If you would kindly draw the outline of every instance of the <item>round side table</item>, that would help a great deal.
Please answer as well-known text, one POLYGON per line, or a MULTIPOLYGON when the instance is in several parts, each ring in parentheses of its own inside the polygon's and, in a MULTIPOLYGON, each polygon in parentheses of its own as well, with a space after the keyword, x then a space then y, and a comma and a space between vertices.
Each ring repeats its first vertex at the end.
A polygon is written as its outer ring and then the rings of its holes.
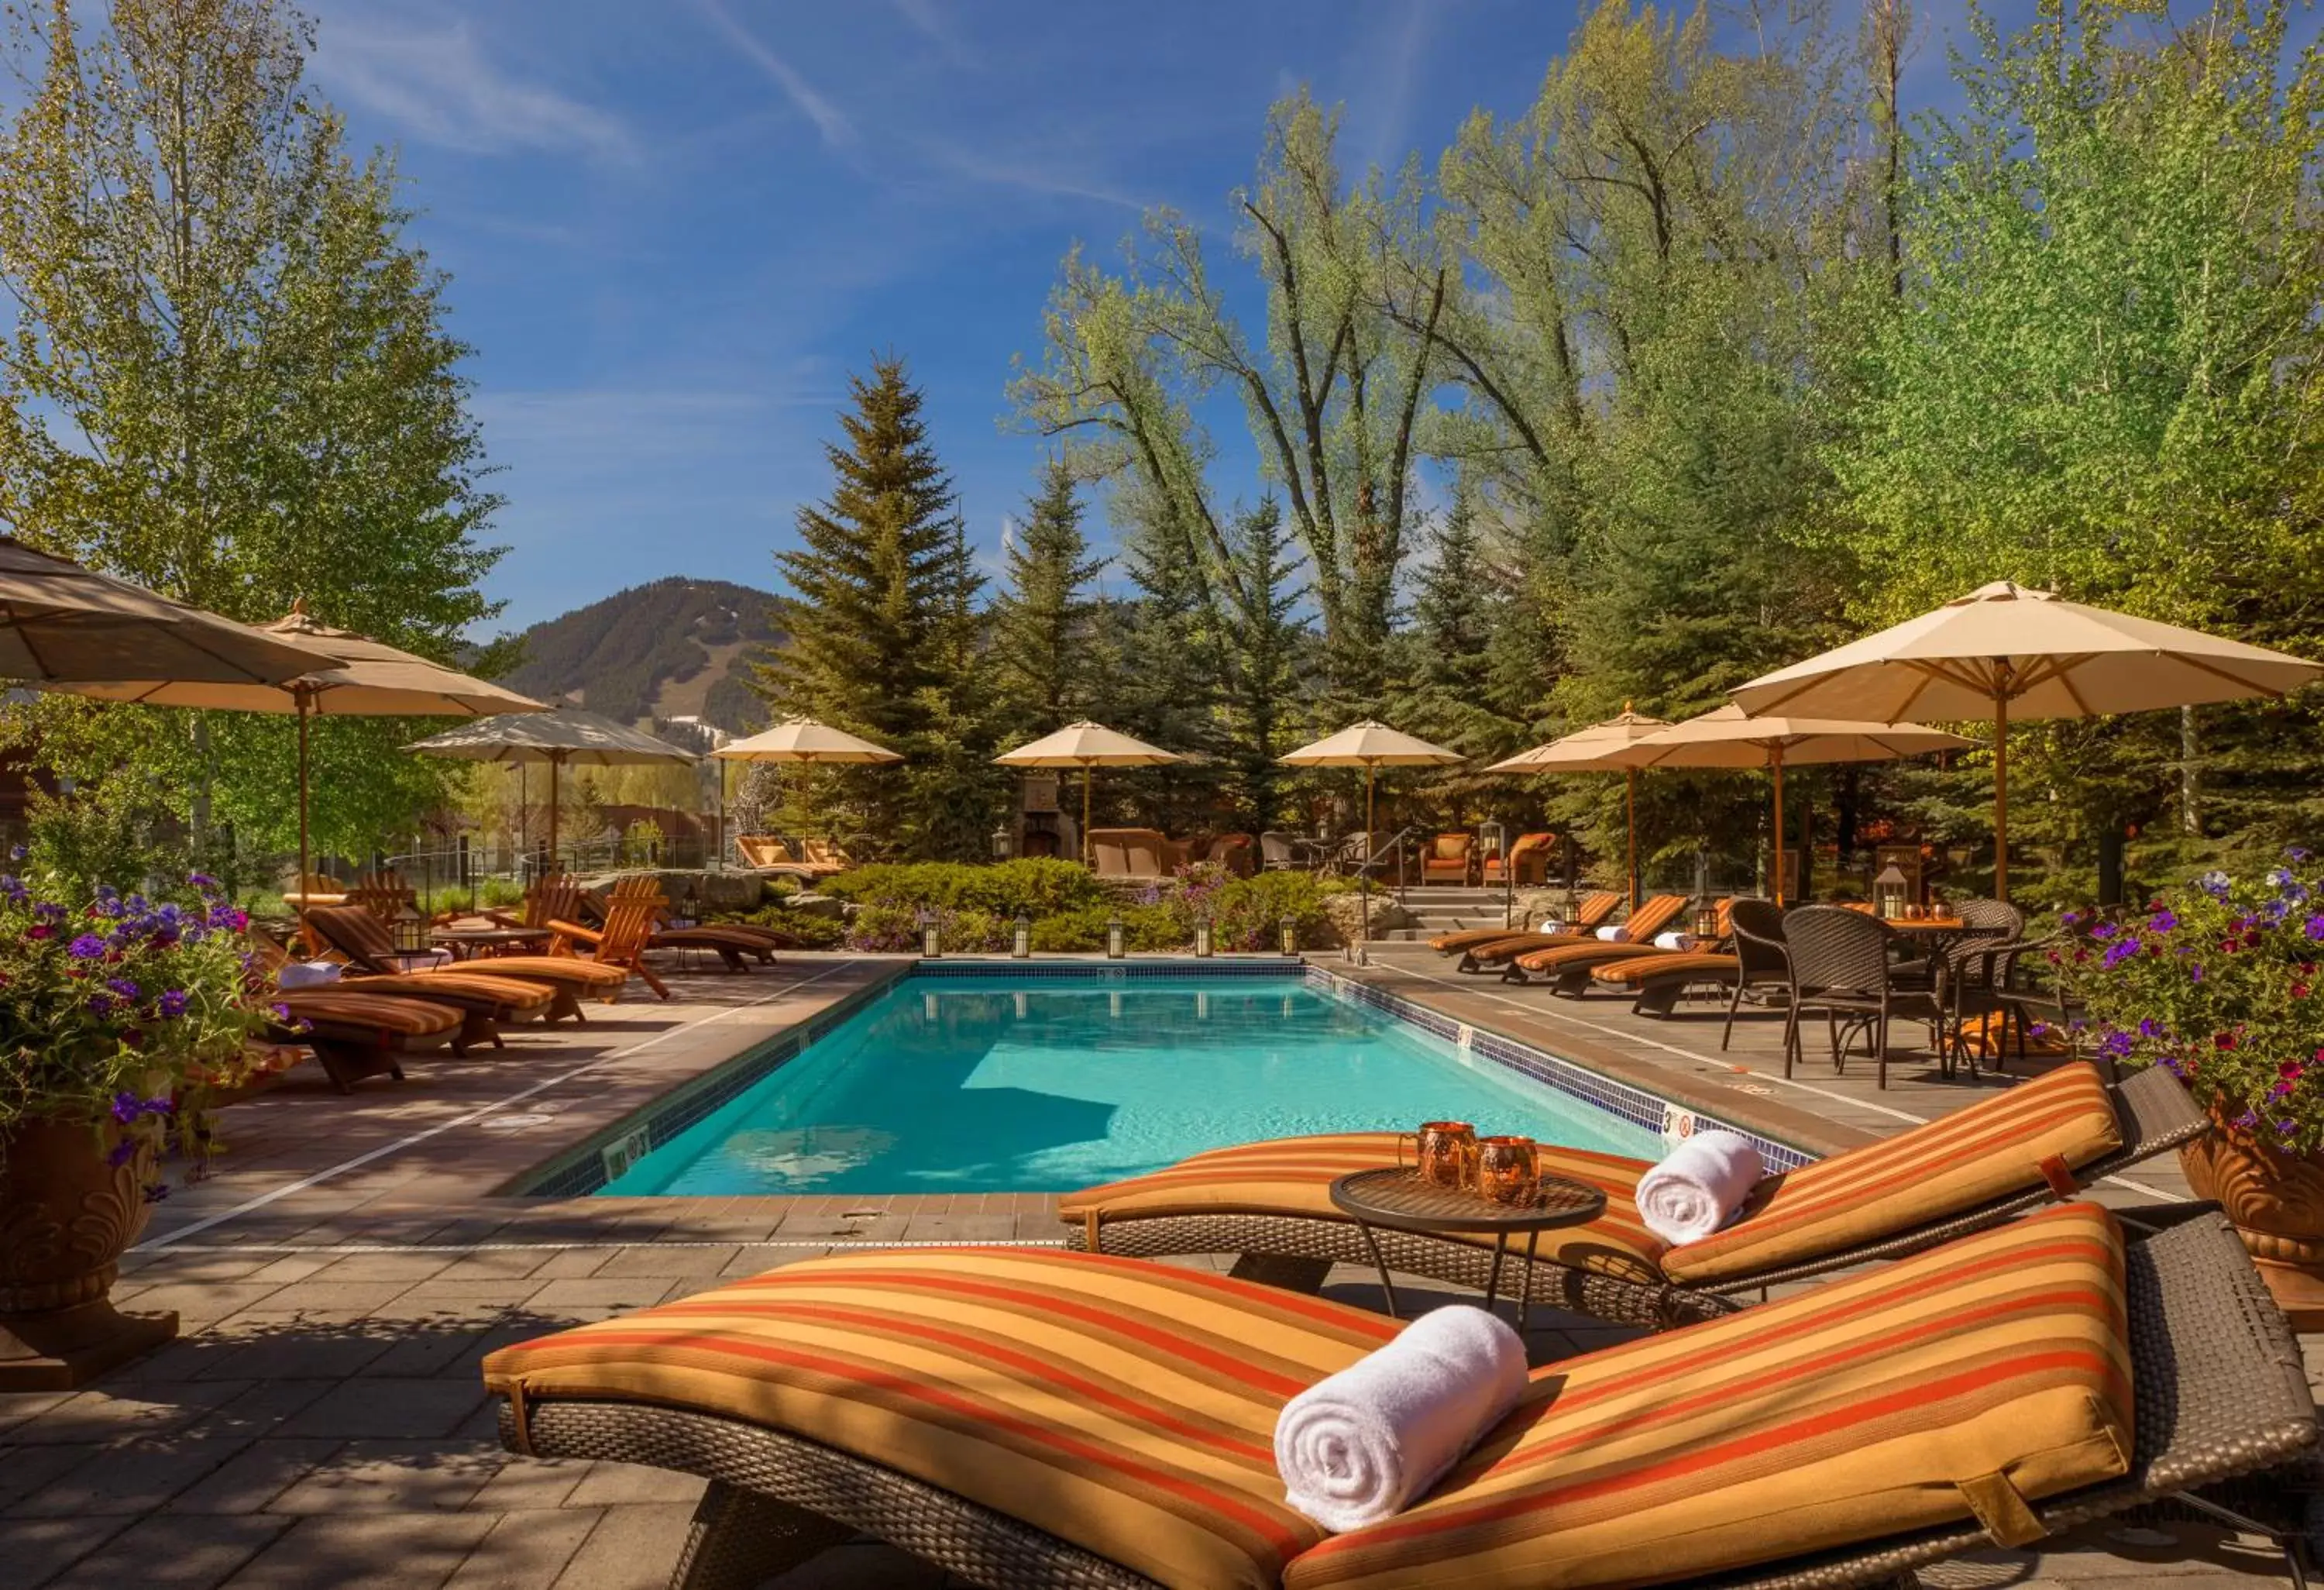
POLYGON ((1524 1234, 1526 1275, 1519 1295, 1517 1327, 1523 1332, 1528 1321, 1532 1271, 1541 1231, 1586 1224, 1604 1212, 1607 1198, 1601 1190, 1569 1179, 1544 1175, 1535 1203, 1524 1206, 1497 1205, 1471 1191, 1442 1188, 1425 1180, 1415 1167, 1387 1167, 1351 1173, 1335 1179, 1329 1191, 1333 1205, 1354 1219, 1379 1272, 1390 1316, 1399 1316, 1396 1295, 1374 1232, 1375 1227, 1425 1234, 1490 1235, 1495 1239, 1484 1306, 1493 1308, 1510 1236, 1524 1234))

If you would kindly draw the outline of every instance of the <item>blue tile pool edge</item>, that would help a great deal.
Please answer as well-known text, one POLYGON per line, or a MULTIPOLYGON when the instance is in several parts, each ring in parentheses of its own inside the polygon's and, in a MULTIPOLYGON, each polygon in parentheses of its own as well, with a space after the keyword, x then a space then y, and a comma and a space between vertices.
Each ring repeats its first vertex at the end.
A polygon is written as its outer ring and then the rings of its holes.
POLYGON ((501 1196, 560 1198, 593 1195, 643 1157, 763 1079, 902 981, 1004 976, 1101 982, 1143 981, 1189 975, 1301 979, 1310 986, 1419 1027, 1519 1077, 1668 1140, 1713 1128, 1737 1132, 1754 1143, 1770 1171, 1795 1169, 1818 1156, 1704 1111, 1688 1108, 1497 1032, 1462 1023, 1403 996, 1298 958, 1272 957, 1132 957, 1120 961, 1021 961, 1011 958, 964 957, 922 959, 899 966, 895 974, 853 990, 802 1023, 686 1082, 512 1180, 501 1196))

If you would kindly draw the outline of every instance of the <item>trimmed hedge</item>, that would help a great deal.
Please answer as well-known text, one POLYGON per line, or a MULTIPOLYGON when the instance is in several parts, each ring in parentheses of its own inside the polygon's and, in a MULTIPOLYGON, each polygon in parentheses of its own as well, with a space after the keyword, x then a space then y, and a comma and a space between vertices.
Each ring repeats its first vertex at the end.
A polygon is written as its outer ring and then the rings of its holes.
POLYGON ((824 893, 862 905, 982 912, 1010 920, 1021 913, 1037 919, 1106 902, 1106 893, 1092 873, 1074 863, 1052 859, 1021 859, 990 864, 946 863, 882 864, 864 866, 825 881, 819 887, 824 893))
POLYGON ((910 953, 918 949, 920 916, 934 913, 945 950, 964 954, 1002 952, 1009 949, 1015 919, 1021 914, 1030 920, 1032 948, 1047 954, 1102 949, 1109 921, 1122 920, 1130 949, 1152 953, 1192 948, 1197 922, 1209 920, 1220 951, 1268 951, 1277 948, 1281 921, 1296 922, 1304 946, 1329 942, 1323 898, 1346 890, 1346 882, 1286 871, 1238 879, 1209 865, 1187 868, 1169 883, 1156 885, 1139 901, 1119 901, 1088 871, 1068 861, 1023 860, 989 865, 932 863, 868 866, 827 882, 824 891, 859 905, 845 936, 850 948, 868 952, 910 953))

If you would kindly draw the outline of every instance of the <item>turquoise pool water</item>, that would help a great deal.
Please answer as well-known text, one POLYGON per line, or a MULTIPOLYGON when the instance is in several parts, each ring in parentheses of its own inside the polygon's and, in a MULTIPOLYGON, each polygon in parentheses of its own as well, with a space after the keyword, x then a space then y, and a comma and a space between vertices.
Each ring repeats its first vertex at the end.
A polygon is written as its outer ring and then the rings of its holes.
POLYGON ((607 1196, 1062 1191, 1159 1168, 1201 1150, 1275 1136, 1346 1130, 1408 1129, 1429 1118, 1465 1118, 1483 1130, 1649 1157, 1661 1151, 1652 1133, 1510 1073, 1421 1029, 1292 979, 1190 978, 1116 983, 1001 977, 906 979, 752 1088, 642 1158, 601 1190, 607 1196))

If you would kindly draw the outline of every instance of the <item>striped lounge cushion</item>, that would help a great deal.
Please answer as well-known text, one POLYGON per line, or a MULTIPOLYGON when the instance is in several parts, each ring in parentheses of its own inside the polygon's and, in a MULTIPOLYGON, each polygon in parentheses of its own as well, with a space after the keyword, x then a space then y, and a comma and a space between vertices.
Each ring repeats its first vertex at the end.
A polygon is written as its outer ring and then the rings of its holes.
POLYGON ((1918 1225, 1963 1213, 2002 1197, 2042 1185, 2049 1160, 2052 1170, 2077 1169, 2122 1146, 2117 1117, 2095 1065, 2077 1061, 1925 1125, 1870 1146, 1821 1160, 1762 1183, 1734 1223, 1710 1238, 1668 1251, 1661 1262, 1673 1280, 1703 1283, 1772 1271, 1918 1225))
POLYGON ((366 975, 345 981, 340 986, 376 994, 401 994, 415 998, 454 997, 493 1003, 518 1013, 528 1013, 549 1003, 553 992, 540 983, 461 970, 440 973, 366 975))
POLYGON ((1023 1249, 970 1249, 859 1254, 799 1262, 738 1284, 493 1353, 483 1364, 487 1386, 504 1394, 650 1401, 765 1424, 876 1462, 1026 1521, 1171 1585, 1275 1587, 1286 1563, 1323 1534, 1286 1505, 1270 1445, 1278 1410, 1294 1393, 1388 1341, 1399 1327, 1379 1316, 1271 1288, 1141 1261, 1023 1249))
MULTIPOLYGON (((1397 1163, 1397 1133, 1351 1132, 1268 1141, 1205 1151, 1155 1172, 1067 1194, 1059 1199, 1060 1218, 1102 1240, 1103 1223, 1113 1219, 1238 1213, 1347 1220, 1328 1198, 1332 1181, 1349 1172, 1397 1163)), ((1544 1260, 1652 1284, 1661 1278, 1655 1264, 1665 1246, 1637 1220, 1634 1188, 1650 1163, 1621 1156, 1544 1144, 1539 1154, 1542 1170, 1584 1182, 1607 1193, 1607 1212, 1584 1225, 1542 1232, 1537 1254, 1544 1260)), ((1489 1246, 1490 1237, 1447 1237, 1489 1246)))
MULTIPOLYGON (((587 988, 602 989, 616 987, 626 982, 629 974, 623 969, 571 957, 540 955, 493 957, 489 958, 490 976, 567 983, 587 988)), ((450 976, 471 975, 461 971, 448 970, 438 973, 417 973, 419 976, 442 975, 450 976)))
POLYGON ((463 1024, 463 1013, 458 1009, 414 998, 366 994, 337 989, 327 991, 300 991, 278 995, 274 1002, 287 1008, 293 1019, 326 1031, 347 1031, 384 1037, 425 1038, 457 1031, 463 1024))
POLYGON ((1665 1583, 1975 1518, 2000 1542, 2021 1546, 2040 1533, 2025 1504, 2126 1473, 2134 1429, 2119 1232, 2103 1208, 2073 1203, 1865 1275, 1712 1322, 1558 1363, 1537 1371, 1526 1402, 1428 1497, 1393 1520, 1323 1542, 1290 1565, 1286 1590, 1416 1590, 1423 1586, 1554 1590, 1665 1583))
POLYGON ((1591 975, 1596 981, 1632 991, 1649 981, 1675 976, 1706 979, 1735 976, 1739 964, 1737 957, 1729 954, 1688 951, 1649 957, 1634 957, 1592 967, 1591 975))

